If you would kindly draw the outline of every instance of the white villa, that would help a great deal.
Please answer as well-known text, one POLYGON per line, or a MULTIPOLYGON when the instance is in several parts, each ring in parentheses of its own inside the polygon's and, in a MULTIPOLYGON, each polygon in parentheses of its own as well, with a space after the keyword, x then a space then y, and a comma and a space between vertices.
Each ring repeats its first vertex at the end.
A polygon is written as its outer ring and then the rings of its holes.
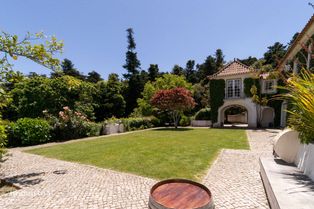
MULTIPOLYGON (((235 60, 228 64, 217 72, 217 73, 209 77, 209 79, 225 79, 225 96, 224 103, 218 110, 218 114, 217 123, 213 126, 223 126, 225 122, 229 122, 247 124, 248 127, 252 128, 256 128, 257 126, 259 108, 256 104, 252 102, 252 98, 245 95, 244 90, 244 79, 249 78, 257 77, 257 71, 243 64, 239 60, 235 60), (241 114, 231 115, 226 116, 226 111, 230 109, 235 107, 239 107, 245 111, 241 114)), ((275 110, 271 107, 266 106, 261 108, 261 127, 269 127, 274 126, 275 110)), ((260 80, 261 94, 272 94, 276 93, 276 89, 277 81, 274 79, 266 79, 266 76, 262 76, 260 80)))
MULTIPOLYGON (((280 123, 275 124, 274 118, 276 117, 274 108, 269 106, 261 107, 260 111, 255 103, 252 102, 252 98, 245 95, 244 90, 244 79, 248 78, 257 77, 257 70, 249 67, 237 60, 234 61, 226 65, 215 74, 209 77, 209 79, 221 79, 225 80, 225 97, 223 105, 219 108, 217 122, 214 126, 219 127, 224 126, 227 122, 236 123, 247 124, 248 127, 253 128, 257 127, 257 123, 259 114, 261 118, 260 121, 262 127, 270 127, 275 126, 286 127, 286 118, 287 101, 282 101, 280 111, 277 111, 278 121, 280 118, 280 123), (227 115, 226 111, 236 107, 246 110, 241 114, 231 115, 227 115)), ((313 63, 314 53, 314 14, 289 48, 283 59, 280 62, 278 66, 278 70, 297 74, 303 68, 313 71, 314 61, 313 63)), ((266 74, 260 76, 259 80, 262 94, 266 95, 276 93, 277 80, 273 79, 268 79, 266 74)))

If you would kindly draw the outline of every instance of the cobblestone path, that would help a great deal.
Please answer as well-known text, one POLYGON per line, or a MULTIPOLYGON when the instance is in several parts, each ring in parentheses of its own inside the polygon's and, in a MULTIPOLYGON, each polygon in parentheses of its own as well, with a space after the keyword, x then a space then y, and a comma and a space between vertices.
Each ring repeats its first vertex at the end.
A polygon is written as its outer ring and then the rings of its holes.
MULTIPOLYGON (((104 208, 137 208, 135 209, 147 208, 148 197, 150 188, 157 181, 152 179, 81 164, 62 161, 25 153, 17 149, 12 149, 9 153, 10 155, 5 162, 1 163, 0 172, 0 178, 13 183, 22 189, 0 196, 0 208, 6 208, 10 209, 17 208, 104 208)), ((249 130, 248 133, 251 150, 222 150, 215 162, 202 182, 212 191, 217 209, 228 208, 269 208, 262 183, 259 174, 258 158, 262 155, 270 155, 272 148, 272 140, 278 131, 259 131, 249 130)))

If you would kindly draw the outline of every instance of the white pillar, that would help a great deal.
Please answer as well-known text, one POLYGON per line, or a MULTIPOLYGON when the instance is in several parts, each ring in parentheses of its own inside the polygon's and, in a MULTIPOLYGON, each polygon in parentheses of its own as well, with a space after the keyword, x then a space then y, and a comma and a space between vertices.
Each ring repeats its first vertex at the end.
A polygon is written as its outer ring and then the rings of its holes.
POLYGON ((295 58, 293 61, 293 74, 297 74, 298 72, 298 58, 295 58))

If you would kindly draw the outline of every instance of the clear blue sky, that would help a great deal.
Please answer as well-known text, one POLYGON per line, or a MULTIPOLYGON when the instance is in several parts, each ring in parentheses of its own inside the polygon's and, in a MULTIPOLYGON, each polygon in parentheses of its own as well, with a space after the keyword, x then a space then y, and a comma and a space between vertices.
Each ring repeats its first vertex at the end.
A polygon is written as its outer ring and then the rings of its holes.
MULTIPOLYGON (((313 13, 314 9, 307 5, 310 0, 265 0, 261 1, 253 0, 128 0, 55 0, 51 1, 35 0, 9 0, 1 2, 0 23, 0 30, 15 34, 22 35, 28 32, 37 32, 41 31, 51 35, 55 35, 65 43, 64 52, 59 58, 69 58, 80 71, 86 73, 92 70, 97 70, 105 79, 110 72, 121 74, 125 72, 122 67, 124 63, 127 44, 125 30, 129 27, 134 28, 137 47, 138 57, 142 64, 142 69, 147 69, 150 64, 159 64, 161 71, 169 71, 175 63, 184 66, 188 59, 194 59, 198 63, 202 62, 208 55, 213 54, 217 48, 221 48, 226 56, 226 60, 251 56, 261 57, 268 47, 277 41, 287 44, 294 33, 301 30, 313 13)), ((15 65, 16 69, 26 73, 32 71, 49 74, 49 70, 28 61, 19 60, 15 65)))

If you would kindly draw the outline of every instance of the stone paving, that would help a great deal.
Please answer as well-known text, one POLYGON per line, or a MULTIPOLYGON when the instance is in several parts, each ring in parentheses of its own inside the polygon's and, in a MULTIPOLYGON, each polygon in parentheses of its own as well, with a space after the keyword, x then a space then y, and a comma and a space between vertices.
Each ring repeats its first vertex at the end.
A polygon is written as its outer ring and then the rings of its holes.
POLYGON ((223 209, 244 208, 248 209, 259 208, 269 208, 268 203, 264 189, 259 172, 259 165, 258 160, 260 156, 271 156, 272 153, 273 141, 274 136, 278 133, 278 130, 247 130, 251 150, 246 151, 244 150, 222 150, 215 162, 211 167, 203 182, 211 191, 213 195, 215 204, 218 209, 223 209))
MULTIPOLYGON (((22 189, 0 196, 0 208, 96 208, 121 208, 125 209, 130 208, 147 208, 148 197, 150 188, 157 181, 155 180, 134 175, 91 166, 51 159, 35 155, 24 153, 17 149, 12 149, 9 153, 10 155, 5 162, 1 163, 0 172, 0 178, 13 183, 22 189)), ((203 181, 204 184, 209 187, 213 194, 215 203, 217 209, 230 208, 269 208, 259 173, 258 158, 262 155, 271 155, 272 145, 272 140, 278 131, 259 131, 249 130, 248 133, 251 151, 239 150, 222 150, 203 181)))

